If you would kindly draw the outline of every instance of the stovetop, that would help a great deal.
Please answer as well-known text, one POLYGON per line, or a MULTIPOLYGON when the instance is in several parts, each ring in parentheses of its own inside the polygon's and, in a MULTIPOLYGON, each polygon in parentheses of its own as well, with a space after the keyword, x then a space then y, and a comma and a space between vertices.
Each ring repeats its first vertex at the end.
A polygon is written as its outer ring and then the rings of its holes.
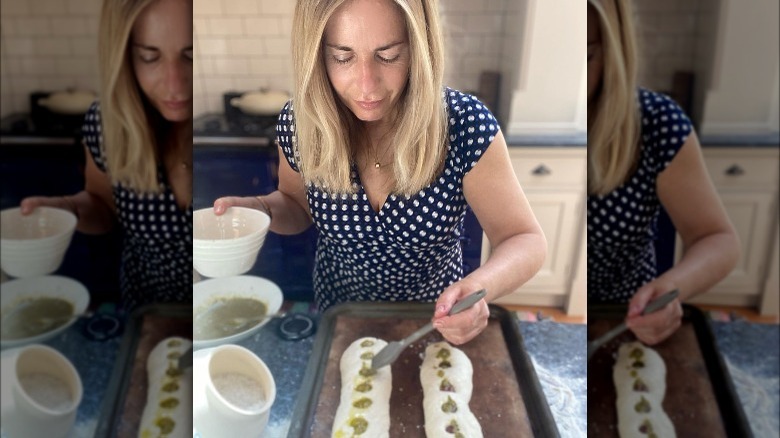
POLYGON ((276 135, 275 131, 278 116, 257 116, 244 113, 238 108, 231 105, 230 100, 243 94, 239 92, 225 92, 223 96, 223 113, 208 113, 193 119, 193 144, 224 144, 267 146, 273 143, 276 135))

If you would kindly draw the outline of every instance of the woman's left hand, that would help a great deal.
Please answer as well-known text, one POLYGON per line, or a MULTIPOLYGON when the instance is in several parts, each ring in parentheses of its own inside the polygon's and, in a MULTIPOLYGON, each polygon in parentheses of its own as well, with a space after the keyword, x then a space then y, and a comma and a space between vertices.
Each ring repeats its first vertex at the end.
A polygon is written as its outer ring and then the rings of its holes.
POLYGON ((443 291, 437 301, 433 321, 434 328, 438 330, 448 342, 457 345, 463 344, 474 338, 486 328, 488 323, 489 311, 487 303, 484 297, 470 308, 464 310, 456 315, 448 316, 449 312, 455 303, 472 293, 483 288, 479 285, 467 280, 462 280, 451 285, 443 291))
POLYGON ((671 284, 662 284, 656 280, 648 283, 638 289, 630 301, 626 322, 627 326, 636 336, 639 340, 648 345, 658 344, 670 336, 680 327, 683 313, 680 301, 676 298, 664 307, 655 312, 643 316, 641 313, 649 302, 653 299, 676 288, 671 284))

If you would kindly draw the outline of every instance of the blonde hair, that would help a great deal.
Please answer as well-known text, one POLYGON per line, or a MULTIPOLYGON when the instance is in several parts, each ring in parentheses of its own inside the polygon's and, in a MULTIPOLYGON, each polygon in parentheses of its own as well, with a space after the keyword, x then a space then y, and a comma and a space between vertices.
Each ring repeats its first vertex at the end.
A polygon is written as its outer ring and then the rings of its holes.
MULTIPOLYGON (((299 0, 296 5, 293 22, 292 49, 295 88, 293 93, 295 132, 294 140, 300 155, 298 166, 306 183, 320 186, 333 193, 353 193, 350 164, 352 154, 361 135, 361 123, 337 97, 327 77, 322 54, 322 39, 327 22, 339 6, 350 0, 299 0)), ((411 58, 408 83, 399 100, 393 123, 395 129, 390 138, 395 151, 393 171, 395 182, 393 192, 408 196, 418 192, 434 180, 446 153, 447 143, 447 117, 443 91, 443 41, 439 24, 438 0, 393 0, 405 18, 411 58)))
POLYGON ((104 0, 100 21, 98 51, 100 82, 101 116, 103 141, 102 145, 107 171, 113 183, 120 183, 141 192, 160 192, 157 169, 158 161, 156 128, 161 122, 162 118, 146 101, 135 77, 129 52, 129 40, 134 23, 143 9, 155 0, 104 0))
POLYGON ((640 140, 640 116, 636 98, 637 86, 637 52, 630 0, 588 0, 588 7, 593 7, 599 17, 601 34, 603 57, 603 70, 600 89, 594 97, 595 102, 588 116, 588 193, 602 195, 608 193, 623 183, 634 168, 639 156, 640 140))

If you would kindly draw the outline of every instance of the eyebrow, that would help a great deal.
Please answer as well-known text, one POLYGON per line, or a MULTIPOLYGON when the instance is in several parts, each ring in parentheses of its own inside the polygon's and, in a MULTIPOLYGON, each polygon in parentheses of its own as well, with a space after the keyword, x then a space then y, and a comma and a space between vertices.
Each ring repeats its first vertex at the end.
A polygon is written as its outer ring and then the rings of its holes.
MULTIPOLYGON (((403 41, 397 41, 378 48, 373 51, 384 51, 401 44, 406 43, 403 41)), ((325 43, 327 47, 335 49, 342 51, 353 51, 353 49, 349 47, 335 44, 325 43)))
MULTIPOLYGON (((136 43, 132 43, 133 46, 141 49, 153 51, 160 51, 160 49, 156 47, 136 43)), ((190 46, 183 48, 182 51, 189 51, 193 50, 193 46, 190 46)))

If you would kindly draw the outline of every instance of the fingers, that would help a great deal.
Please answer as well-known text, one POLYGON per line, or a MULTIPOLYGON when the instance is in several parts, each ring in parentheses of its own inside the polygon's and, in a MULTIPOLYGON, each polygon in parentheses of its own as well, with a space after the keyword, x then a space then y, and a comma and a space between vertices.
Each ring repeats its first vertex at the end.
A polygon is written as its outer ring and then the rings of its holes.
POLYGON ((221 197, 214 201, 213 207, 215 215, 221 215, 225 213, 228 208, 235 206, 251 208, 258 208, 258 200, 254 197, 239 197, 232 196, 228 197, 221 197))
POLYGON ((487 303, 482 299, 472 307, 461 312, 455 315, 446 316, 435 321, 434 325, 437 329, 447 341, 455 345, 460 345, 469 341, 474 338, 487 327, 489 314, 487 303))
POLYGON ((675 299, 662 309, 656 312, 643 316, 638 316, 627 319, 626 323, 639 340, 648 345, 654 345, 661 342, 670 336, 680 327, 683 312, 679 300, 675 299))
POLYGON ((20 210, 23 215, 30 215, 37 207, 46 206, 65 209, 73 212, 73 208, 66 197, 48 197, 34 196, 32 197, 28 197, 22 200, 20 204, 20 210))
POLYGON ((437 300, 434 315, 434 319, 445 317, 460 297, 462 293, 461 287, 451 287, 442 292, 442 293, 437 300))
POLYGON ((646 284, 637 290, 631 299, 629 303, 627 318, 631 318, 640 315, 646 306, 648 302, 652 299, 655 294, 656 290, 651 284, 646 284))

